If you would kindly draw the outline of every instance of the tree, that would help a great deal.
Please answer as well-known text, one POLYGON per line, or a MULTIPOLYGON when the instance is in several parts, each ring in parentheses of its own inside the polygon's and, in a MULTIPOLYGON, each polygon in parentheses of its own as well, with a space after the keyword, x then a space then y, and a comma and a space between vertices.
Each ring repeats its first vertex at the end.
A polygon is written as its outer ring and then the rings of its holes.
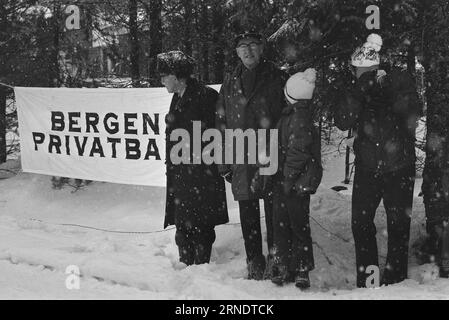
POLYGON ((448 158, 449 150, 449 70, 448 66, 449 48, 449 1, 439 0, 433 0, 421 5, 421 20, 420 27, 422 31, 423 45, 423 64, 425 71, 426 85, 427 121, 426 159, 425 163, 423 189, 424 201, 426 209, 427 225, 427 230, 432 240, 437 242, 436 247, 440 247, 444 220, 449 220, 449 202, 445 195, 449 190, 444 190, 442 177, 449 168, 448 158))
MULTIPOLYGON (((368 0, 349 1, 345 0, 290 0, 286 19, 283 25, 269 38, 276 45, 281 59, 285 62, 287 70, 291 73, 310 67, 316 68, 321 79, 318 80, 315 101, 319 108, 316 113, 317 121, 321 124, 331 123, 333 103, 339 98, 340 93, 338 88, 351 81, 352 77, 349 68, 349 58, 356 47, 364 43, 368 35, 376 31, 366 29, 365 21, 368 16, 365 10, 373 2, 368 0)), ((380 7, 381 19, 381 28, 377 33, 381 34, 384 41, 381 68, 388 70, 393 67, 406 68, 415 73, 415 57, 419 53, 420 31, 417 25, 419 8, 416 0, 397 0, 395 1, 377 1, 376 5, 380 7)), ((347 153, 346 172, 349 164, 349 158, 347 153)), ((346 174, 345 182, 349 182, 346 174)))

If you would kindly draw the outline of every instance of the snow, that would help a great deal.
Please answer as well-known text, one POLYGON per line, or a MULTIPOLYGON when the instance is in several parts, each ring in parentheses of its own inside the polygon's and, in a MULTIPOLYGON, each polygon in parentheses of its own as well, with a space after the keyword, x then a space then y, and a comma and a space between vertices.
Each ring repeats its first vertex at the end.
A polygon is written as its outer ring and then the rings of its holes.
MULTIPOLYGON (((234 300, 287 299, 449 299, 449 280, 439 279, 437 267, 431 264, 418 266, 411 249, 409 279, 396 285, 374 289, 355 289, 355 256, 350 224, 351 189, 337 193, 329 188, 342 184, 344 173, 344 156, 331 151, 326 158, 324 180, 317 194, 311 200, 311 222, 316 268, 311 274, 312 288, 303 293, 292 285, 277 287, 269 281, 246 281, 246 266, 243 241, 239 223, 237 204, 232 200, 228 184, 228 200, 231 223, 216 228, 217 236, 210 264, 188 267, 178 262, 178 254, 174 239, 174 228, 163 232, 165 189, 95 182, 78 190, 67 186, 61 190, 51 189, 51 177, 20 172, 19 161, 11 160, 1 166, 0 175, 0 299, 230 299, 234 300), (80 290, 66 289, 66 267, 77 265, 81 271, 80 290), (106 232, 91 228, 115 231, 106 232)), ((425 233, 423 199, 418 197, 421 181, 416 182, 411 243, 425 233)), ((385 210, 381 205, 376 216, 381 263, 385 260, 386 248, 385 210)))

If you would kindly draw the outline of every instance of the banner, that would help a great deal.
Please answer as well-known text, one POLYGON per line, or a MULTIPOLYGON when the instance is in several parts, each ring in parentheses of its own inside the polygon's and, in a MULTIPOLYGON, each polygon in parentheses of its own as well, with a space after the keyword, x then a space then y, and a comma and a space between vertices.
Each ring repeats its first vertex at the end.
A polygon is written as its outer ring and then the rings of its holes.
POLYGON ((168 112, 172 96, 163 88, 137 89, 109 89, 31 88, 16 87, 15 92, 18 111, 22 168, 26 172, 56 176, 117 183, 150 186, 165 186, 165 117, 168 112))

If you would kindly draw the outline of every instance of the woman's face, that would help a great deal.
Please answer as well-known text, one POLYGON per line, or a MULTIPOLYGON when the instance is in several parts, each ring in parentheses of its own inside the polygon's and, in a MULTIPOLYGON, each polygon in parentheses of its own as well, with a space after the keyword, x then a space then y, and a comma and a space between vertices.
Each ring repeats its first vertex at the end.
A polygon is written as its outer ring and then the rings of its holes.
POLYGON ((175 93, 179 86, 179 82, 180 83, 176 76, 174 75, 168 74, 170 75, 161 75, 161 82, 166 88, 169 93, 175 93))

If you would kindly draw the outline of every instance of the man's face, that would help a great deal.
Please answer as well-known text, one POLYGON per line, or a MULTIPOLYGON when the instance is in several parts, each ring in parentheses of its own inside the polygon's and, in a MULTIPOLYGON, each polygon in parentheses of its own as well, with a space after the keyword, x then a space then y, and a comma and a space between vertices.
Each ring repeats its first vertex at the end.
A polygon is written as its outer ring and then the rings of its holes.
POLYGON ((263 49, 264 47, 262 42, 255 38, 244 38, 238 42, 236 49, 238 57, 239 57, 244 65, 249 69, 251 69, 255 67, 259 64, 261 57, 263 53, 263 49))
POLYGON ((174 93, 177 87, 178 87, 179 81, 175 75, 172 75, 168 74, 170 75, 161 75, 161 82, 166 88, 169 93, 174 93))
POLYGON ((378 66, 373 66, 369 67, 356 67, 355 70, 355 75, 358 80, 364 73, 379 69, 378 68, 378 66))

